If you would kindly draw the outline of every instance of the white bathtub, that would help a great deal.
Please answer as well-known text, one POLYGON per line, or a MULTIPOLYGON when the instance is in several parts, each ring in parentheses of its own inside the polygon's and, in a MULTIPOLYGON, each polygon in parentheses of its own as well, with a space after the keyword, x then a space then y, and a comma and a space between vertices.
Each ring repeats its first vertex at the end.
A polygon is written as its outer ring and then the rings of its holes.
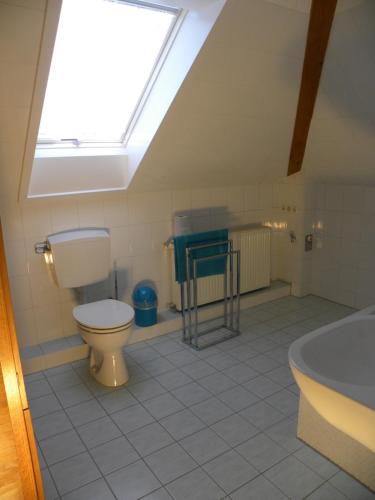
POLYGON ((315 411, 332 426, 362 445, 364 449, 369 451, 370 456, 375 456, 375 305, 337 322, 322 327, 296 340, 291 346, 289 352, 289 362, 296 381, 301 390, 303 396, 315 411))

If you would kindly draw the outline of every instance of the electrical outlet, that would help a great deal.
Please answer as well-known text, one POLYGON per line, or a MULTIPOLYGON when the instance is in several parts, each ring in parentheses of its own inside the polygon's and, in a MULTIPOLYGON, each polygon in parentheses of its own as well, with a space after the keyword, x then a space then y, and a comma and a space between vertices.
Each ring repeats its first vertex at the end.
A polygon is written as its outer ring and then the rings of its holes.
POLYGON ((305 251, 307 252, 312 250, 313 248, 313 236, 312 234, 309 234, 305 235, 305 251))

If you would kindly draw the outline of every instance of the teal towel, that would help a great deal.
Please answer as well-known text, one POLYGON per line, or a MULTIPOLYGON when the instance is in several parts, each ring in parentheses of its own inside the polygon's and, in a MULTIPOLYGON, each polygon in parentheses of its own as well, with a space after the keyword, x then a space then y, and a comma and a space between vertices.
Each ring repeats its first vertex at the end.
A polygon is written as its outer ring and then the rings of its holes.
MULTIPOLYGON (((186 281, 186 248, 195 245, 213 243, 228 240, 228 229, 217 230, 174 237, 175 271, 175 280, 180 284, 186 281)), ((215 275, 224 274, 226 263, 226 257, 217 257, 219 258, 198 262, 197 265, 197 277, 203 277, 215 275)), ((206 257, 226 252, 228 249, 228 243, 224 244, 202 249, 191 250, 191 254, 195 257, 206 257)), ((190 273, 190 277, 193 278, 193 267, 191 262, 190 273)))

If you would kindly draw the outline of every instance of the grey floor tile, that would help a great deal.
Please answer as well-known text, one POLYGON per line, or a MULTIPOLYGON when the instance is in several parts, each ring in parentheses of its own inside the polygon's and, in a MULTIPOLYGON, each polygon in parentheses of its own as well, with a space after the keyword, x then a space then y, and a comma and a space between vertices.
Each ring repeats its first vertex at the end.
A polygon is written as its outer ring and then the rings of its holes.
POLYGON ((279 391, 283 388, 279 385, 265 376, 260 376, 250 380, 244 384, 243 383, 244 387, 261 398, 265 398, 279 391))
POLYGON ((48 469, 45 469, 41 471, 45 498, 45 500, 55 500, 59 498, 59 495, 53 480, 50 474, 48 469))
POLYGON ((107 480, 113 492, 118 500, 137 500, 161 487, 160 483, 145 464, 143 461, 139 461, 107 476, 107 480))
MULTIPOLYGON (((157 351, 151 346, 146 346, 144 347, 135 349, 130 352, 129 353, 130 357, 138 363, 143 364, 141 363, 145 362, 149 361, 158 357, 160 357, 160 353, 157 351)), ((130 351, 129 346, 128 346, 126 350, 130 351)))
POLYGON ((262 475, 260 475, 231 494, 231 499, 234 500, 285 500, 288 498, 284 494, 262 475))
POLYGON ((167 417, 160 420, 160 424, 171 434, 174 439, 179 440, 200 430, 204 428, 205 424, 198 418, 188 409, 187 409, 171 415, 167 417))
POLYGON ((65 389, 59 390, 55 392, 61 404, 65 408, 67 408, 91 399, 94 398, 90 392, 83 384, 79 384, 65 389))
POLYGON ((175 365, 173 364, 168 360, 164 357, 160 357, 153 360, 142 363, 142 366, 150 375, 155 376, 162 374, 171 370, 175 369, 175 365))
POLYGON ((220 487, 228 494, 242 486, 260 473, 253 467, 240 455, 235 450, 231 450, 208 462, 202 467, 220 487))
POLYGON ((177 412, 185 408, 173 395, 167 393, 148 400, 143 403, 144 407, 149 411, 154 418, 158 420, 169 415, 177 412))
POLYGON ((39 443, 44 457, 48 465, 51 465, 55 463, 78 454, 85 451, 85 448, 77 433, 73 430, 71 430, 43 440, 39 443))
POLYGON ((235 366, 238 362, 238 360, 229 354, 225 353, 219 353, 221 354, 216 354, 207 358, 206 359, 205 361, 213 367, 214 367, 220 370, 220 371, 224 371, 228 368, 235 366))
POLYGON ((207 425, 211 425, 220 420, 232 414, 234 412, 228 406, 223 403, 216 397, 211 398, 195 405, 190 408, 193 413, 198 417, 207 425))
POLYGON ((144 407, 138 404, 128 408, 115 413, 110 416, 116 424, 121 430, 124 434, 128 434, 128 433, 154 422, 154 418, 146 411, 144 407))
POLYGON ((290 452, 294 452, 305 445, 297 438, 297 423, 296 419, 287 418, 268 428, 265 431, 266 434, 283 447, 290 452))
POLYGON ((215 432, 210 429, 203 429, 203 430, 181 440, 180 443, 187 452, 201 465, 211 460, 229 449, 228 444, 218 436, 215 432))
POLYGON ((133 396, 142 402, 157 396, 166 392, 165 388, 154 379, 149 379, 129 386, 129 390, 133 396))
POLYGON ((47 466, 46 462, 45 461, 42 453, 40 449, 39 445, 37 445, 37 449, 39 464, 39 466, 41 470, 46 468, 47 466))
POLYGON ((166 389, 169 390, 175 389, 182 386, 187 384, 193 380, 190 377, 179 369, 175 369, 162 374, 154 378, 166 389))
POLYGON ((324 483, 323 485, 318 488, 305 499, 308 500, 346 500, 349 498, 343 494, 336 489, 328 483, 324 483))
POLYGON ((285 419, 285 415, 270 405, 262 401, 256 403, 245 409, 240 412, 240 415, 248 421, 253 424, 259 429, 264 430, 278 422, 285 419))
POLYGON ((338 467, 327 459, 311 448, 307 446, 304 446, 294 453, 294 456, 321 476, 326 479, 328 479, 335 475, 339 471, 338 467))
POLYGON ((239 362, 245 361, 249 359, 258 355, 258 352, 252 348, 249 344, 243 343, 241 345, 229 351, 228 355, 229 354, 239 362))
POLYGON ((254 357, 246 361, 246 364, 257 371, 258 372, 262 373, 266 373, 280 366, 280 363, 264 355, 260 355, 255 357, 254 357))
POLYGON ((289 385, 294 383, 294 378, 290 369, 289 366, 280 366, 280 368, 277 368, 267 373, 267 377, 269 378, 278 384, 284 386, 282 387, 286 387, 289 385))
POLYGON ((62 409, 61 405, 58 400, 54 394, 49 394, 36 399, 29 402, 30 409, 33 419, 55 412, 62 409))
POLYGON ((148 379, 151 378, 151 375, 139 365, 138 364, 133 366, 128 365, 129 371, 129 376, 130 376, 128 384, 134 384, 148 379))
POLYGON ((265 399, 268 403, 286 415, 290 416, 298 412, 299 397, 287 390, 282 390, 270 396, 265 399))
POLYGON ((242 384, 255 377, 259 375, 259 373, 245 363, 237 363, 236 365, 230 368, 225 370, 226 375, 237 383, 242 384))
POLYGON ((66 412, 71 420, 75 426, 79 426, 84 424, 98 419, 105 416, 106 414, 104 410, 96 400, 90 400, 66 409, 66 412))
POLYGON ((101 472, 106 475, 130 464, 137 461, 140 457, 125 437, 121 436, 104 444, 92 449, 90 453, 101 472))
POLYGON ((183 450, 183 449, 179 444, 175 443, 152 454, 145 458, 145 461, 150 468, 162 484, 166 484, 187 473, 198 467, 197 463, 183 450))
POLYGON ((63 500, 115 500, 115 498, 104 479, 99 479, 84 486, 62 497, 63 500))
POLYGON ((91 482, 92 482, 101 477, 100 473, 92 459, 88 453, 83 453, 58 463, 50 467, 51 474, 57 486, 58 492, 62 495, 72 491, 91 482))
POLYGON ((304 498, 322 484, 325 480, 292 456, 290 456, 277 464, 267 471, 265 472, 265 476, 279 488, 285 494, 294 500, 298 500, 304 498))
POLYGON ((87 372, 85 376, 79 375, 83 379, 82 380, 86 386, 95 397, 96 397, 108 394, 117 389, 113 387, 108 387, 98 383, 88 372, 88 369, 85 368, 86 373, 87 372))
POLYGON ((259 398, 242 387, 240 386, 236 386, 232 388, 219 394, 218 393, 218 398, 222 401, 233 410, 238 412, 255 403, 259 400, 259 398))
POLYGON ((160 424, 156 423, 156 422, 131 432, 127 436, 128 439, 142 457, 146 456, 174 442, 173 439, 160 424))
POLYGON ((288 456, 288 452, 263 433, 255 436, 247 441, 236 447, 236 450, 250 463, 260 472, 263 472, 288 456))
POLYGON ((178 400, 187 406, 190 406, 210 398, 213 395, 208 391, 195 382, 192 382, 188 384, 173 390, 171 392, 178 400))
POLYGON ((143 497, 142 500, 173 500, 172 498, 165 488, 160 488, 149 494, 143 497))
POLYGON ((33 428, 36 436, 38 440, 44 439, 69 430, 72 429, 72 425, 65 412, 61 410, 44 416, 42 417, 33 419, 33 428))
POLYGON ((115 391, 103 396, 100 396, 98 399, 100 403, 106 411, 110 414, 133 405, 139 403, 128 390, 124 389, 116 389, 115 391))
POLYGON ((187 474, 167 485, 167 489, 174 499, 175 500, 217 500, 221 499, 225 496, 225 492, 217 486, 207 474, 202 469, 198 469, 187 474))
POLYGON ((121 436, 121 432, 108 416, 102 418, 92 422, 90 422, 77 428, 77 431, 85 444, 89 449, 112 440, 117 437, 121 436))
POLYGON ((197 380, 201 378, 209 375, 216 372, 216 368, 204 360, 199 359, 189 364, 182 367, 182 371, 186 373, 190 377, 195 380, 197 380))
POLYGON ((214 431, 231 446, 234 447, 246 441, 258 433, 258 429, 243 418, 239 414, 234 414, 218 422, 211 426, 214 431))
POLYGON ((80 378, 72 368, 69 369, 57 374, 48 376, 48 380, 51 385, 55 391, 63 389, 77 385, 82 383, 82 380, 80 378))
POLYGON ((340 471, 329 480, 329 484, 334 487, 350 499, 361 500, 370 500, 375 498, 375 494, 353 478, 343 471, 340 471))
POLYGON ((256 340, 255 340, 249 344, 251 348, 260 353, 265 353, 272 350, 273 349, 278 345, 273 342, 263 337, 256 340))
POLYGON ((28 382, 26 382, 26 388, 29 401, 30 400, 38 398, 52 393, 53 392, 51 387, 47 380, 45 378, 41 379, 28 382))
POLYGON ((300 390, 297 384, 293 383, 293 384, 287 386, 287 389, 299 397, 300 395, 300 390))
POLYGON ((282 365, 284 365, 288 364, 288 348, 284 346, 280 346, 276 348, 269 351, 267 351, 266 355, 277 362, 282 365))
POLYGON ((202 378, 199 382, 202 386, 213 394, 217 394, 225 391, 237 385, 232 379, 231 379, 222 373, 218 373, 207 376, 202 378))
POLYGON ((178 368, 191 363, 197 360, 197 356, 191 350, 184 349, 173 353, 166 356, 167 359, 174 364, 178 368))
POLYGON ((165 356, 181 350, 185 348, 185 345, 180 342, 175 340, 170 339, 168 340, 162 341, 157 343, 153 345, 153 348, 159 352, 162 356, 165 356))
POLYGON ((24 376, 24 380, 26 384, 34 381, 45 379, 45 372, 41 371, 33 373, 25 375, 24 376))

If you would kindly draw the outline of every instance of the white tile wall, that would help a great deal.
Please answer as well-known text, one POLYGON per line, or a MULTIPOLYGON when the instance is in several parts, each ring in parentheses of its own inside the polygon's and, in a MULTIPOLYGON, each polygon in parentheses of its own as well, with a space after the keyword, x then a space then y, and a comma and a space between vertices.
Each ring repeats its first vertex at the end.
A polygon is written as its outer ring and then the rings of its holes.
POLYGON ((312 289, 313 293, 350 306, 360 308, 364 307, 375 302, 375 288, 373 284, 373 274, 375 266, 375 189, 371 187, 346 185, 321 184, 316 187, 315 206, 315 240, 312 264, 312 289))
MULTIPOLYGON (((77 333, 71 312, 80 299, 78 294, 68 290, 59 290, 50 279, 43 258, 34 253, 34 243, 45 239, 50 232, 89 226, 105 226, 110 228, 112 258, 118 270, 119 291, 121 300, 130 301, 132 289, 137 282, 144 279, 152 279, 158 288, 160 309, 166 308, 170 301, 169 271, 162 245, 172 233, 173 212, 184 209, 191 214, 194 230, 204 230, 236 223, 261 222, 272 222, 284 219, 295 227, 299 214, 291 215, 280 209, 274 198, 278 190, 269 183, 250 186, 156 193, 98 195, 78 198, 72 197, 57 200, 26 202, 20 210, 9 209, 6 204, 0 213, 6 232, 6 250, 17 325, 22 345, 29 345, 77 333)), ((294 250, 289 241, 286 229, 274 232, 272 278, 295 279, 295 272, 291 267, 290 249, 294 250)), ((91 300, 103 293, 109 293, 107 288, 99 288, 86 291, 85 298, 91 300)), ((286 192, 285 204, 288 197, 286 192)))

